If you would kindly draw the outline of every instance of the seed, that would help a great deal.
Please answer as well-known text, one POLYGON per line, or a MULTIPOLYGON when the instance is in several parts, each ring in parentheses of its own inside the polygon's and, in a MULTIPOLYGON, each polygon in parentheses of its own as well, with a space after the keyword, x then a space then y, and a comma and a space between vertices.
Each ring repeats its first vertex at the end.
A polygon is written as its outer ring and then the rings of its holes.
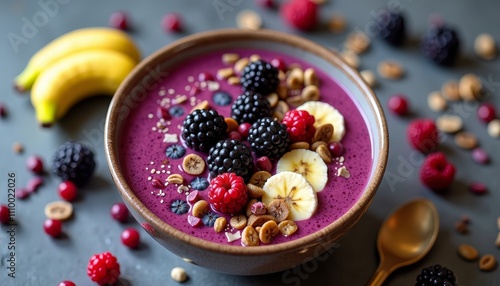
POLYGON ((227 79, 227 83, 230 85, 239 85, 241 83, 239 77, 233 76, 232 76, 227 79))
POLYGON ((224 53, 222 56, 222 62, 226 65, 232 65, 236 63, 240 58, 240 57, 238 54, 234 53, 224 53))
POLYGON ((217 73, 217 78, 222 79, 227 79, 234 75, 234 73, 233 68, 229 67, 230 68, 223 68, 218 70, 217 73))
POLYGON ((250 183, 257 186, 262 188, 267 180, 267 179, 271 177, 271 175, 269 172, 265 171, 258 171, 254 173, 250 179, 249 182, 250 183))
POLYGON ((491 35, 484 33, 477 36, 474 43, 474 48, 476 55, 483 59, 487 60, 491 60, 495 58, 497 53, 494 39, 491 35))
POLYGON ((479 144, 475 135, 469 132, 463 131, 461 131, 455 135, 454 140, 456 145, 464 149, 472 149, 474 148, 479 144))
POLYGON ((225 117, 224 119, 227 125, 227 127, 226 132, 228 133, 232 131, 237 131, 239 125, 237 121, 231 117, 225 117))
POLYGON ((248 246, 258 246, 259 244, 259 236, 256 230, 251 226, 246 226, 243 231, 242 234, 241 241, 243 245, 248 246))
POLYGON ((227 223, 227 219, 226 218, 221 216, 217 218, 214 224, 214 228, 215 232, 219 233, 223 231, 226 227, 227 223))
POLYGON ((240 58, 234 65, 234 71, 238 73, 241 73, 245 67, 249 64, 249 59, 247 58, 240 58))
POLYGON ((206 164, 203 158, 200 156, 196 154, 190 154, 183 158, 183 168, 185 172, 191 175, 200 175, 205 169, 206 164))
POLYGON ((460 256, 464 259, 469 261, 473 261, 477 259, 479 256, 478 252, 473 246, 466 244, 460 244, 458 248, 458 252, 460 256))
POLYGON ((262 197, 263 194, 264 196, 265 191, 260 187, 257 186, 253 184, 248 183, 250 184, 247 184, 248 195, 249 197, 254 199, 262 197))
POLYGON ((490 121, 487 126, 487 131, 488 133, 491 137, 496 138, 500 137, 500 119, 495 119, 491 121, 490 121))
POLYGON ((351 67, 355 69, 358 69, 359 65, 359 58, 357 54, 349 50, 346 50, 341 53, 340 54, 341 58, 351 67))
POLYGON ((332 124, 329 123, 319 126, 316 130, 312 141, 315 142, 320 141, 329 142, 334 132, 334 128, 332 124))
POLYGON ((190 112, 191 113, 195 110, 200 109, 204 110, 208 110, 210 108, 210 104, 209 104, 208 100, 204 100, 202 101, 193 107, 190 112))
POLYGON ((480 270, 485 271, 489 271, 493 270, 496 266, 497 264, 496 260, 494 256, 490 254, 487 254, 482 256, 479 262, 479 266, 480 270))
POLYGON ((376 77, 374 73, 370 70, 364 70, 360 72, 360 74, 363 80, 371 87, 375 87, 377 83, 376 77))
POLYGON ((259 238, 261 242, 267 244, 271 243, 274 237, 278 235, 280 231, 279 230, 277 223, 274 221, 266 221, 268 222, 264 223, 258 233, 259 233, 259 238))
POLYGON ((315 70, 313 68, 309 68, 304 71, 304 85, 307 86, 313 85, 318 86, 319 84, 319 80, 315 70))
POLYGON ((468 229, 467 224, 462 221, 459 221, 455 223, 455 230, 460 233, 463 234, 467 233, 468 231, 468 229))
POLYGON ((200 200, 193 205, 192 210, 192 215, 196 217, 200 218, 205 214, 207 213, 209 209, 209 205, 207 201, 203 200, 200 200))
POLYGON ((320 144, 315 150, 316 153, 322 158, 324 162, 328 164, 332 162, 332 157, 331 153, 326 145, 320 144))
POLYGON ((260 28, 262 24, 262 20, 260 16, 255 12, 251 10, 241 10, 243 11, 239 12, 236 18, 237 26, 241 29, 256 30, 260 29, 260 28))
POLYGON ((347 24, 345 19, 342 15, 338 14, 336 15, 332 15, 328 21, 327 26, 328 24, 328 29, 332 32, 336 34, 343 33, 341 32, 345 31, 347 24))
POLYGON ((244 228, 247 224, 247 219, 245 215, 235 215, 237 216, 232 216, 230 220, 230 225, 235 229, 240 230, 244 228))
POLYGON ((302 90, 301 95, 302 99, 305 101, 316 101, 320 99, 320 93, 319 88, 315 85, 308 85, 302 90))
POLYGON ((300 141, 302 142, 295 142, 289 145, 289 150, 302 149, 309 149, 310 145, 308 142, 300 141))
POLYGON ((454 80, 449 80, 442 85, 441 91, 443 96, 447 99, 451 101, 457 101, 461 99, 458 88, 458 82, 454 80))
POLYGON ((248 217, 247 224, 248 226, 257 227, 257 226, 261 226, 266 222, 270 220, 276 221, 278 219, 272 215, 267 214, 259 215, 252 214, 248 217))
POLYGON ((12 149, 15 152, 13 153, 19 154, 23 153, 24 149, 24 147, 21 143, 17 142, 13 144, 12 149))
POLYGON ((286 80, 286 86, 291 89, 297 89, 301 88, 304 81, 304 76, 303 72, 301 68, 293 68, 288 75, 287 79, 286 80))
POLYGON ((179 282, 181 283, 186 281, 188 277, 187 276, 186 270, 180 267, 174 267, 171 271, 171 277, 174 281, 179 282))
POLYGON ((267 210, 268 214, 269 214, 275 217, 278 222, 280 222, 288 218, 290 212, 288 204, 283 200, 281 199, 275 199, 268 205, 267 210))
POLYGON ((266 95, 266 100, 267 99, 269 103, 271 108, 273 108, 277 106, 279 99, 279 97, 277 93, 272 93, 267 96, 266 95))
POLYGON ((458 91, 460 96, 463 100, 470 101, 475 100, 479 98, 483 90, 483 87, 481 81, 476 75, 469 73, 470 74, 465 74, 460 80, 458 84, 458 91))
POLYGON ((174 184, 179 185, 183 184, 184 180, 184 178, 179 174, 172 174, 167 177, 167 182, 170 184, 174 184))
POLYGON ((289 236, 295 233, 298 229, 298 227, 294 221, 290 220, 285 220, 281 222, 280 222, 278 226, 280 233, 284 236, 289 236))
POLYGON ((354 52, 358 54, 365 52, 369 48, 370 44, 370 40, 366 34, 360 31, 355 31, 353 32, 352 32, 348 35, 344 44, 345 48, 354 52))
POLYGON ((439 91, 434 91, 434 92, 429 93, 427 102, 430 109, 436 112, 444 111, 447 107, 447 102, 446 100, 439 91))
POLYGON ((63 201, 55 201, 46 205, 44 211, 47 218, 56 220, 60 220, 62 221, 68 219, 72 216, 73 212, 73 207, 71 203, 63 201))
POLYGON ((455 133, 461 130, 463 126, 463 124, 462 120, 459 116, 453 115, 442 115, 436 119, 436 127, 441 131, 447 133, 455 133))
POLYGON ((379 75, 387 79, 400 79, 404 74, 404 69, 400 63, 392 60, 387 60, 379 63, 377 70, 378 70, 379 75))

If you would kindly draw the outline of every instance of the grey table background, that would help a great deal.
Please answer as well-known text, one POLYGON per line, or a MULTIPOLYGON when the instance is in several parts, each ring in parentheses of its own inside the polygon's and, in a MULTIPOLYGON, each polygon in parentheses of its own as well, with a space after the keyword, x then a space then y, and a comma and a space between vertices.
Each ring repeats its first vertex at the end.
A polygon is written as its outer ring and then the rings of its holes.
MULTIPOLYGON (((406 94, 411 102, 413 116, 401 119, 386 112, 391 140, 390 157, 386 175, 368 212, 348 235, 342 240, 324 262, 313 261, 292 271, 256 277, 239 277, 217 273, 188 264, 161 247, 141 229, 143 244, 139 250, 131 251, 119 243, 120 231, 128 226, 140 227, 134 221, 124 225, 114 222, 109 215, 110 205, 121 200, 111 179, 104 156, 102 131, 109 98, 96 98, 82 102, 58 124, 49 130, 37 127, 28 95, 20 96, 12 90, 11 81, 36 51, 53 38, 76 28, 92 26, 107 26, 109 14, 122 9, 130 14, 134 30, 133 34, 145 56, 186 34, 218 28, 234 27, 236 13, 245 8, 253 8, 261 14, 266 28, 292 32, 277 16, 277 12, 261 9, 251 1, 220 1, 237 4, 219 18, 212 1, 181 0, 155 1, 44 0, 39 1, 56 3, 57 10, 31 35, 26 35, 26 42, 13 46, 8 39, 9 32, 22 36, 24 20, 32 21, 34 15, 43 10, 38 1, 2 0, 0 4, 0 101, 7 106, 10 115, 0 121, 0 203, 6 203, 7 173, 15 171, 19 188, 33 176, 24 168, 27 155, 40 154, 47 164, 58 145, 69 139, 86 140, 97 153, 97 172, 89 186, 82 190, 80 200, 74 204, 76 217, 63 225, 67 238, 52 239, 43 233, 43 209, 46 203, 58 199, 56 191, 58 180, 52 176, 46 177, 46 183, 41 190, 25 201, 18 200, 16 206, 16 279, 7 278, 7 227, 2 225, 0 235, 0 285, 54 285, 67 278, 81 285, 93 285, 86 275, 86 264, 92 254, 107 250, 113 252, 120 260, 123 285, 175 285, 168 275, 172 267, 181 266, 187 269, 190 279, 184 285, 363 285, 379 263, 375 245, 378 228, 385 217, 402 202, 417 196, 430 198, 438 205, 442 225, 435 247, 420 263, 397 271, 388 280, 387 285, 413 285, 420 268, 438 262, 454 270, 462 285, 500 285, 499 270, 489 273, 481 273, 476 264, 463 261, 456 254, 457 245, 463 242, 474 244, 481 254, 492 253, 500 260, 500 250, 493 245, 497 234, 496 219, 500 214, 499 201, 499 141, 488 137, 485 126, 477 120, 474 104, 459 104, 450 112, 460 114, 465 120, 465 128, 478 135, 482 146, 493 155, 493 163, 487 166, 479 166, 472 161, 469 153, 457 148, 449 137, 444 137, 441 148, 458 167, 457 180, 449 194, 439 196, 424 188, 417 177, 421 157, 407 145, 404 133, 408 122, 415 117, 437 117, 426 106, 426 96, 430 91, 438 89, 444 81, 471 71, 488 80, 487 87, 493 92, 490 101, 499 106, 500 71, 499 60, 484 63, 473 55, 472 44, 477 33, 488 32, 500 40, 499 1, 414 1, 408 0, 346 1, 331 1, 320 10, 323 20, 336 11, 348 17, 349 29, 367 30, 373 12, 389 5, 397 5, 407 16, 410 40, 403 49, 391 48, 375 39, 370 51, 362 56, 362 68, 375 69, 379 60, 391 58, 402 62, 408 70, 404 80, 393 82, 381 80, 376 92, 385 107, 388 96, 400 92, 406 94), (463 44, 463 57, 454 69, 439 68, 424 60, 418 50, 418 39, 425 29, 428 17, 435 11, 459 29, 463 44), (184 17, 185 34, 164 34, 160 26, 161 17, 168 12, 178 12, 184 17), (490 193, 481 197, 468 193, 466 186, 470 181, 483 181, 489 186, 490 193), (464 213, 471 217, 470 233, 466 235, 457 234, 453 225, 464 213), (24 143, 25 154, 17 155, 10 150, 14 141, 24 143)), ((334 35, 323 29, 304 36, 332 48, 340 48, 346 34, 334 35)))

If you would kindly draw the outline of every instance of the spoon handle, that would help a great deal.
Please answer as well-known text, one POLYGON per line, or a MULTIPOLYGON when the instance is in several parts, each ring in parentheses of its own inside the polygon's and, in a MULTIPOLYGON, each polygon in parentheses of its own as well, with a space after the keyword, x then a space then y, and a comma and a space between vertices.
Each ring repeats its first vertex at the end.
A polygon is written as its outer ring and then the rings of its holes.
POLYGON ((366 284, 366 286, 379 286, 383 285, 383 284, 389 275, 390 275, 391 271, 390 269, 386 267, 381 263, 378 267, 375 272, 370 279, 366 284))

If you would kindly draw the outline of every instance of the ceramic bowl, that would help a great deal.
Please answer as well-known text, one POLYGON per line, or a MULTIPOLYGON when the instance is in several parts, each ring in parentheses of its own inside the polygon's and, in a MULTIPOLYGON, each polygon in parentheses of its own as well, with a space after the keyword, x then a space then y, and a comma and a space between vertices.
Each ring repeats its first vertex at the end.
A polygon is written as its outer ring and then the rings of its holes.
POLYGON ((281 271, 292 268, 321 255, 330 248, 357 223, 368 208, 382 179, 388 157, 388 136, 385 118, 376 96, 356 71, 347 65, 337 54, 322 46, 300 37, 273 31, 218 30, 192 35, 179 40, 161 49, 142 61, 122 84, 115 94, 110 106, 105 127, 105 146, 107 159, 112 176, 123 199, 133 215, 152 237, 167 249, 190 263, 221 272, 239 275, 257 275, 281 271), (248 247, 224 245, 207 241, 191 236, 172 227, 160 219, 144 206, 127 183, 122 171, 118 150, 120 134, 124 120, 132 107, 141 103, 139 99, 129 95, 142 83, 154 80, 151 71, 158 68, 167 71, 172 66, 195 55, 223 48, 242 48, 240 47, 265 49, 291 55, 302 59, 323 70, 344 87, 365 117, 371 137, 373 159, 368 184, 357 202, 341 217, 326 227, 307 236, 283 243, 256 247, 248 247))

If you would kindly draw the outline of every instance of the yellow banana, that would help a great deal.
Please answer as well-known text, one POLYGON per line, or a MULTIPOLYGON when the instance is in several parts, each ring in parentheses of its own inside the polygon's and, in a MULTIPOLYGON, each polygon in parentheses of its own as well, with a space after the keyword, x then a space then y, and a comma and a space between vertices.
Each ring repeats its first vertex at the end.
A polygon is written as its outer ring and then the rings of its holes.
POLYGON ((129 56, 119 52, 111 50, 87 50, 71 54, 55 63, 42 71, 33 86, 31 93, 31 100, 36 112, 36 117, 40 124, 45 127, 49 127, 58 119, 64 116, 71 107, 83 99, 95 95, 113 95, 116 90, 136 64, 136 61, 129 56))
POLYGON ((125 33, 116 29, 106 28, 83 28, 68 33, 59 37, 48 44, 40 50, 32 57, 23 71, 15 78, 14 83, 16 89, 22 92, 29 90, 37 78, 41 71, 65 57, 77 52, 86 50, 101 49, 114 50, 126 54, 136 62, 140 61, 140 51, 130 37, 125 33))

